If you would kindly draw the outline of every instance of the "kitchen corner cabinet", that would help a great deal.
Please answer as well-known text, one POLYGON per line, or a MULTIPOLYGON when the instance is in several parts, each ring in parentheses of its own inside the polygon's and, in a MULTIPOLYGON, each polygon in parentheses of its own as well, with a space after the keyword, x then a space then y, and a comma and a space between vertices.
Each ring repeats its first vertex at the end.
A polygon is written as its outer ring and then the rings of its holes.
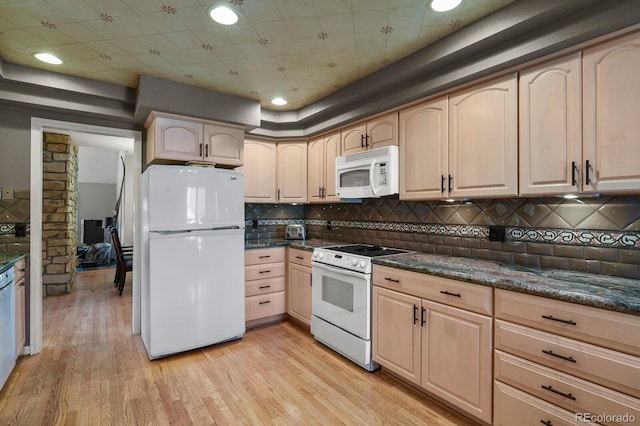
POLYGON ((26 343, 26 290, 28 274, 27 269, 27 262, 26 258, 23 258, 14 264, 15 281, 15 337, 16 357, 21 355, 26 343))
POLYGON ((276 163, 277 149, 275 143, 251 140, 246 140, 244 150, 244 164, 242 168, 245 175, 245 202, 262 203, 276 203, 276 163))
POLYGON ((336 158, 341 155, 341 146, 340 131, 326 136, 311 140, 308 145, 308 203, 329 202, 339 202, 340 200, 336 190, 336 172, 335 170, 336 158))
POLYGON ((307 141, 303 142, 281 142, 277 144, 277 202, 288 203, 305 203, 307 200, 307 141))
POLYGON ((518 150, 517 78, 514 74, 467 88, 462 91, 449 95, 449 173, 442 179, 443 185, 448 191, 448 197, 460 198, 469 197, 498 197, 515 196, 518 192, 517 180, 518 150))
POLYGON ((637 192, 640 188, 640 144, 637 139, 640 131, 640 37, 639 31, 583 50, 583 132, 584 192, 637 192))
POLYGON ((393 112, 353 126, 343 129, 341 133, 341 145, 342 155, 347 155, 367 150, 393 145, 398 145, 398 112, 393 112))
POLYGON ((582 168, 581 58, 580 53, 575 53, 526 70, 520 73, 519 86, 519 146, 520 150, 519 169, 520 195, 544 195, 574 193, 579 191, 579 172, 582 168))
POLYGON ((430 393, 452 404, 467 414, 491 424, 492 415, 492 288, 470 284, 449 279, 392 268, 374 265, 373 276, 373 321, 372 328, 373 360, 403 378, 421 387, 430 393))
POLYGON ((146 148, 146 164, 157 163, 183 163, 191 161, 201 161, 227 166, 235 167, 243 165, 244 139, 244 131, 243 127, 203 120, 156 112, 152 112, 145 123, 145 127, 147 131, 146 148))
POLYGON ((277 247, 273 248, 245 250, 245 318, 247 328, 283 319, 285 312, 285 247, 277 247))
POLYGON ((287 272, 286 277, 287 313, 293 318, 308 326, 311 324, 311 256, 312 252, 293 248, 287 248, 287 272))
POLYGON ((400 191, 399 198, 405 200, 438 199, 443 197, 445 191, 444 180, 448 173, 448 98, 444 96, 400 111, 399 116, 400 191))

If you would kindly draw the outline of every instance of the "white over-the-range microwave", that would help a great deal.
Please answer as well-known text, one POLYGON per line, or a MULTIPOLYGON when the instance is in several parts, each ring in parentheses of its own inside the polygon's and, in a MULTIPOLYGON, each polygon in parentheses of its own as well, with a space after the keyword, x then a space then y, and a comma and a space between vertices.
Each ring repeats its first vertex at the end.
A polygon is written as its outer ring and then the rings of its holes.
POLYGON ((399 187, 399 171, 398 146, 387 146, 336 158, 336 179, 337 193, 340 198, 375 198, 390 195, 397 194, 399 187))

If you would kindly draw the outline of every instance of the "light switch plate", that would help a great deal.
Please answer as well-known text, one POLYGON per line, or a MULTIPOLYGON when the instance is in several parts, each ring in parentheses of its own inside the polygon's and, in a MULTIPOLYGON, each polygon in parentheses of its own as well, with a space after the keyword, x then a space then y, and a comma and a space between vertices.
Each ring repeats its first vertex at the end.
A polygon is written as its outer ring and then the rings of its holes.
POLYGON ((10 186, 3 186, 2 189, 2 199, 4 199, 9 200, 14 199, 14 188, 10 186))

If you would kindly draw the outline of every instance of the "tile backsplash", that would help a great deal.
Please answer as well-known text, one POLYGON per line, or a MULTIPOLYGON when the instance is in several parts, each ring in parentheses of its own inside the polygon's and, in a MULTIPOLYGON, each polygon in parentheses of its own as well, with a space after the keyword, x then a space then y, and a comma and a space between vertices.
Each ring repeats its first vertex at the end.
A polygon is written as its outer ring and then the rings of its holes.
POLYGON ((323 238, 352 243, 369 243, 430 253, 478 258, 525 265, 556 268, 635 278, 640 278, 640 196, 617 196, 572 200, 549 198, 478 200, 453 203, 434 201, 401 201, 396 197, 364 200, 360 203, 312 204, 302 206, 246 204, 247 239, 282 238, 285 223, 298 223, 304 218, 308 238, 323 238), (488 241, 489 225, 505 226, 506 230, 506 242, 488 241), (258 220, 256 230, 251 229, 254 220, 258 220))
POLYGON ((28 253, 30 246, 30 190, 15 190, 13 194, 13 199, 0 199, 0 257, 5 254, 9 253, 13 254, 18 253, 28 253), (16 225, 25 224, 26 232, 26 236, 16 236, 16 225))

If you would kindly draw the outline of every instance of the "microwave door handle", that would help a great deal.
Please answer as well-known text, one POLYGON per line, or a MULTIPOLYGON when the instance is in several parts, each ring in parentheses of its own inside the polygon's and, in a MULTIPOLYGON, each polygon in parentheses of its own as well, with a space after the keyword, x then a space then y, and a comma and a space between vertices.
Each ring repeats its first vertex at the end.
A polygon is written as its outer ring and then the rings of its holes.
POLYGON ((370 187, 372 192, 374 196, 377 196, 377 193, 374 181, 375 173, 375 167, 376 161, 372 160, 370 167, 370 187))

